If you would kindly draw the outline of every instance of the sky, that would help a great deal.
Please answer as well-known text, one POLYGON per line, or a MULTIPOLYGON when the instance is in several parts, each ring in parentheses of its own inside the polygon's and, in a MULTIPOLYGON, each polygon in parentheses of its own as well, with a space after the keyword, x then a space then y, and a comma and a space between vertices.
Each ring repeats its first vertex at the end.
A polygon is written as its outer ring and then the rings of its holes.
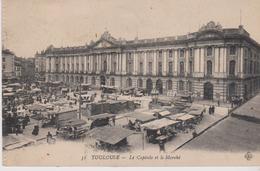
POLYGON ((201 25, 205 24, 211 21, 219 22, 224 28, 237 28, 240 23, 240 12, 241 14, 241 19, 245 29, 249 32, 252 38, 260 43, 260 0, 3 0, 2 5, 2 42, 5 48, 12 50, 17 56, 26 57, 33 57, 37 51, 45 50, 51 44, 55 47, 77 46, 84 45, 92 40, 96 41, 105 30, 109 31, 112 36, 116 38, 124 38, 128 40, 133 40, 136 36, 140 39, 182 35, 197 31, 201 25))

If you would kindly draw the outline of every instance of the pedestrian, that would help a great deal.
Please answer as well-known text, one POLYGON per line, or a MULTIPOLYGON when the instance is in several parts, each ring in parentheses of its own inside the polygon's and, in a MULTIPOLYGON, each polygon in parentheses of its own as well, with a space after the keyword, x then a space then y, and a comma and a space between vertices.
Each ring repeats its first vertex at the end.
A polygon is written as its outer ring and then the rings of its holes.
POLYGON ((212 109, 212 114, 214 114, 215 110, 215 106, 213 104, 212 109))
POLYGON ((49 132, 48 131, 47 138, 47 143, 50 143, 50 141, 52 138, 52 134, 49 132))
POLYGON ((37 125, 35 125, 33 131, 32 130, 32 135, 33 135, 37 136, 39 133, 39 126, 37 125))
POLYGON ((218 99, 218 108, 220 105, 220 101, 218 99))
POLYGON ((165 144, 163 140, 160 140, 159 142, 159 146, 160 152, 165 152, 165 144))
POLYGON ((24 130, 27 124, 27 122, 25 118, 22 120, 22 127, 24 130))
POLYGON ((209 108, 209 115, 211 115, 211 105, 209 108))
POLYGON ((194 138, 198 135, 195 129, 192 134, 193 135, 193 139, 194 138))
POLYGON ((112 120, 114 127, 115 125, 115 117, 113 117, 112 120))
POLYGON ((17 135, 18 135, 20 128, 20 126, 17 122, 15 129, 16 136, 17 135))

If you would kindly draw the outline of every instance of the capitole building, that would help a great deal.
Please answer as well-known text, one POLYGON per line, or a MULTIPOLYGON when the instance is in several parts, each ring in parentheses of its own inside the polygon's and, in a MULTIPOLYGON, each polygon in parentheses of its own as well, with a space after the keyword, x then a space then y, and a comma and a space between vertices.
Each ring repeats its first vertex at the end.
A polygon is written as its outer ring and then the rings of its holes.
POLYGON ((149 94, 154 87, 158 90, 160 94, 171 95, 178 93, 192 92, 196 97, 209 100, 221 100, 226 101, 230 97, 235 95, 248 98, 257 92, 260 86, 260 46, 241 25, 236 28, 222 28, 222 26, 211 21, 202 27, 196 32, 180 36, 149 39, 138 39, 130 40, 116 39, 106 32, 98 40, 87 45, 74 47, 58 48, 50 46, 43 52, 46 58, 46 81, 61 81, 68 86, 78 86, 79 82, 92 85, 98 87, 102 85, 107 85, 121 88, 134 87, 146 88, 149 94))

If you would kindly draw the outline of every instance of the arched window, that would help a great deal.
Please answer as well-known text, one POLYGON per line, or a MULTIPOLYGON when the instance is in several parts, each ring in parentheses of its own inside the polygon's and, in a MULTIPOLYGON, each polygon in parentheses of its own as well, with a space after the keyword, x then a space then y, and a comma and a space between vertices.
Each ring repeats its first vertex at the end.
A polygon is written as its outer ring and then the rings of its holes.
POLYGON ((184 62, 180 62, 180 75, 184 75, 184 62))
POLYGON ((66 77, 66 82, 69 83, 69 76, 66 77))
POLYGON ((129 77, 126 81, 126 86, 128 87, 132 87, 132 79, 130 78, 129 77))
POLYGON ((235 70, 236 62, 233 60, 229 62, 229 74, 231 75, 235 75, 235 70))
POLYGON ((178 87, 179 91, 183 91, 184 89, 184 82, 181 80, 180 79, 178 87))
POLYGON ((168 90, 172 90, 172 80, 168 80, 167 84, 167 88, 168 90))
POLYGON ((83 76, 81 76, 80 79, 80 83, 83 83, 84 81, 83 76))
POLYGON ((143 82, 141 78, 139 80, 138 78, 137 84, 138 88, 142 88, 143 86, 143 82))
POLYGON ((59 81, 59 76, 57 74, 55 79, 57 80, 55 81, 59 81))
POLYGON ((92 77, 91 82, 92 85, 95 85, 96 84, 96 80, 95 77, 92 77))
POLYGON ((110 83, 111 86, 115 86, 115 79, 113 78, 111 78, 110 83))
POLYGON ((212 75, 212 63, 209 59, 207 62, 207 75, 212 75))
POLYGON ((188 91, 191 92, 192 92, 192 82, 190 81, 187 82, 188 91))

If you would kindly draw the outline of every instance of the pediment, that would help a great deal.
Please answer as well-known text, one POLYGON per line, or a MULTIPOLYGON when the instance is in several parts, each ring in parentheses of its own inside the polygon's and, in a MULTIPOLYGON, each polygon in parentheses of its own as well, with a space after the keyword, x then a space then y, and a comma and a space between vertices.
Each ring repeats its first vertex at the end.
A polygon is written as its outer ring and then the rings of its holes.
POLYGON ((105 40, 101 40, 97 42, 93 48, 103 48, 112 47, 114 44, 105 40))

